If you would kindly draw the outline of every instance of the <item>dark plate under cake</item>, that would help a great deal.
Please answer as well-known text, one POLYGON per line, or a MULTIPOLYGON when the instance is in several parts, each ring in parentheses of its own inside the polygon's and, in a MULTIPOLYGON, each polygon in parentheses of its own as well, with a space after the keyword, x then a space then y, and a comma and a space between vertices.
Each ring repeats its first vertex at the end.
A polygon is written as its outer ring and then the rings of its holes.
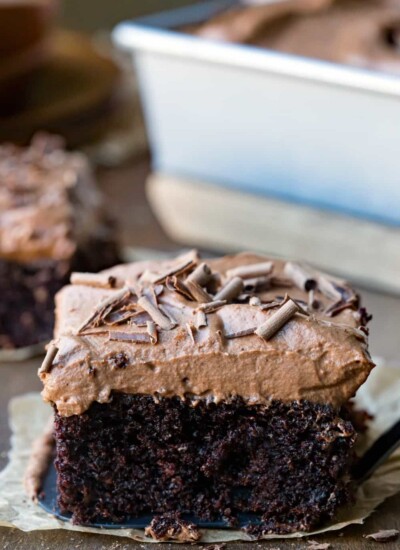
POLYGON ((202 262, 194 251, 173 260, 122 265, 92 277, 75 273, 70 284, 57 295, 56 332, 39 374, 44 385, 43 398, 54 405, 58 502, 62 512, 72 514, 72 521, 83 525, 103 521, 119 523, 145 514, 171 517, 195 517, 204 521, 222 520, 234 527, 242 514, 251 514, 246 530, 256 535, 310 530, 334 516, 339 507, 351 501, 354 491, 349 473, 354 457, 356 431, 345 407, 374 366, 367 351, 367 315, 353 289, 345 282, 296 263, 273 260, 249 253, 202 262))
POLYGON ((51 336, 54 323, 54 294, 68 282, 69 276, 73 270, 96 271, 115 265, 119 261, 114 228, 104 210, 101 194, 97 189, 87 160, 82 154, 64 152, 60 139, 46 135, 36 135, 28 149, 6 144, 0 147, 0 325, 0 349, 12 349, 47 341, 51 336))

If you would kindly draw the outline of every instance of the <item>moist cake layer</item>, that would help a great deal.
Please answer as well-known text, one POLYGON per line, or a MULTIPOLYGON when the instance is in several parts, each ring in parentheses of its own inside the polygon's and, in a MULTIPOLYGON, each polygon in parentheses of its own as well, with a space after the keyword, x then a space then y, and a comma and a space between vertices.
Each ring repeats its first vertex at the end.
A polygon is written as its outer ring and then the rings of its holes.
POLYGON ((92 278, 77 273, 72 285, 66 287, 57 295, 56 330, 50 354, 39 374, 44 384, 43 399, 55 404, 59 414, 65 416, 81 414, 94 402, 107 403, 113 391, 131 394, 148 394, 156 398, 177 396, 217 402, 233 400, 237 395, 253 406, 279 400, 287 403, 298 400, 330 404, 337 409, 348 401, 367 377, 373 365, 367 350, 366 312, 360 307, 359 298, 347 283, 292 262, 279 261, 248 253, 206 261, 206 267, 193 251, 173 260, 135 263, 116 267, 92 278))
POLYGON ((68 282, 70 273, 74 269, 97 271, 117 262, 119 258, 117 247, 114 241, 97 237, 89 241, 86 247, 78 249, 70 260, 55 260, 49 259, 32 261, 27 263, 21 263, 0 259, 0 286, 2 298, 0 304, 0 348, 11 349, 32 345, 45 342, 51 337, 54 327, 54 295, 68 282))
POLYGON ((222 518, 234 526, 240 513, 255 513, 262 522, 256 528, 258 534, 267 532, 284 533, 310 529, 331 517, 338 506, 349 500, 348 470, 351 460, 355 434, 352 424, 330 406, 306 402, 285 404, 273 401, 268 407, 261 405, 250 406, 238 397, 228 403, 207 403, 201 400, 195 408, 188 400, 161 398, 157 404, 151 396, 130 395, 113 393, 108 404, 93 403, 82 415, 67 417, 55 414, 59 505, 64 513, 71 513, 74 522, 82 524, 99 521, 121 522, 145 514, 183 513, 194 514, 198 519, 215 521, 222 518))

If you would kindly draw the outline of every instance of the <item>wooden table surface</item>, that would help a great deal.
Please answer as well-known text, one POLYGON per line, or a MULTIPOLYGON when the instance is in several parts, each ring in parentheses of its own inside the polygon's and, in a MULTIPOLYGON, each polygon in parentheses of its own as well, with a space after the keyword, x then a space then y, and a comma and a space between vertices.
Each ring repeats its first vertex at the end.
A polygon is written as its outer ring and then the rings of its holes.
MULTIPOLYGON (((122 238, 123 243, 128 245, 173 250, 177 248, 162 232, 145 201, 144 182, 148 169, 148 159, 143 159, 112 170, 102 170, 99 174, 100 184, 109 198, 110 208, 123 223, 122 238)), ((57 549, 61 550, 84 549, 90 550, 139 548, 139 544, 126 539, 61 531, 36 532, 28 534, 12 529, 0 528, 0 549, 43 550, 57 549)), ((374 355, 382 356, 393 362, 400 357, 400 340, 399 336, 400 316, 400 298, 363 290, 364 301, 368 308, 374 315, 374 320, 371 325, 371 350, 374 355)), ((7 420, 7 404, 12 397, 27 392, 40 390, 40 385, 36 373, 40 360, 33 360, 18 364, 0 364, 0 469, 6 464, 9 445, 9 432, 7 420)), ((367 540, 362 536, 383 529, 400 529, 400 494, 386 501, 374 515, 367 520, 364 526, 349 527, 341 534, 335 533, 325 536, 313 537, 314 541, 331 543, 331 549, 352 550, 366 549, 379 547, 379 543, 367 540)), ((310 547, 305 540, 277 541, 255 543, 229 543, 228 547, 237 550, 248 548, 292 549, 310 547)), ((391 550, 400 548, 400 540, 385 544, 384 548, 391 550)))

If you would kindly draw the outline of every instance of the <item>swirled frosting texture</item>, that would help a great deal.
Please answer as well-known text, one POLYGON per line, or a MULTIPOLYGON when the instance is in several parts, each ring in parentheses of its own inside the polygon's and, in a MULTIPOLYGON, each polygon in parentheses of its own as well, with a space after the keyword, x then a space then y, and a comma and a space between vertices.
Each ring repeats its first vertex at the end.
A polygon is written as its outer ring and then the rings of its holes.
MULTIPOLYGON (((252 334, 233 338, 228 336, 243 331, 248 332, 261 325, 278 310, 274 305, 287 294, 307 310, 308 293, 284 278, 285 262, 274 260, 272 264, 273 286, 261 282, 259 291, 247 285, 242 294, 206 316, 207 325, 195 329, 195 320, 200 304, 161 284, 156 287, 157 304, 177 325, 170 330, 158 330, 158 343, 112 341, 113 334, 125 331, 146 334, 146 327, 135 325, 132 320, 116 325, 101 323, 80 333, 79 329, 101 301, 121 291, 80 285, 68 285, 57 296, 55 344, 59 350, 51 370, 39 373, 44 385, 43 396, 46 401, 54 403, 61 415, 81 414, 95 401, 108 402, 112 391, 168 397, 174 396, 221 401, 239 395, 252 404, 267 403, 273 399, 288 401, 306 399, 314 402, 329 403, 337 407, 346 402, 366 379, 373 366, 367 350, 366 334, 358 328, 363 321, 357 297, 353 296, 352 303, 332 316, 326 312, 333 302, 316 289, 314 299, 319 307, 308 315, 294 315, 269 341, 252 334)), ((119 283, 135 289, 138 294, 146 287, 145 274, 162 274, 179 264, 180 258, 174 260, 136 263, 118 266, 103 273, 113 275, 119 283)), ((222 286, 228 278, 227 271, 237 267, 265 262, 267 258, 248 253, 206 261, 218 286, 222 286)), ((182 275, 182 281, 201 261, 194 255, 194 262, 189 271, 182 275)), ((134 303, 138 296, 131 296, 134 303)))

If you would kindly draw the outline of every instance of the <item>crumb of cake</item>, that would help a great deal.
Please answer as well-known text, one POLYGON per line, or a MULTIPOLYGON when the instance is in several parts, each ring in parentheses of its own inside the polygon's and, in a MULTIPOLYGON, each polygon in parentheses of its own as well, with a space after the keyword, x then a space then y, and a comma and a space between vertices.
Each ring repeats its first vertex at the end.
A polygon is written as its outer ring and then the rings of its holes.
POLYGON ((195 542, 200 540, 201 534, 196 525, 181 519, 178 514, 168 514, 154 517, 149 526, 145 528, 145 535, 161 542, 171 541, 186 542, 195 542))

